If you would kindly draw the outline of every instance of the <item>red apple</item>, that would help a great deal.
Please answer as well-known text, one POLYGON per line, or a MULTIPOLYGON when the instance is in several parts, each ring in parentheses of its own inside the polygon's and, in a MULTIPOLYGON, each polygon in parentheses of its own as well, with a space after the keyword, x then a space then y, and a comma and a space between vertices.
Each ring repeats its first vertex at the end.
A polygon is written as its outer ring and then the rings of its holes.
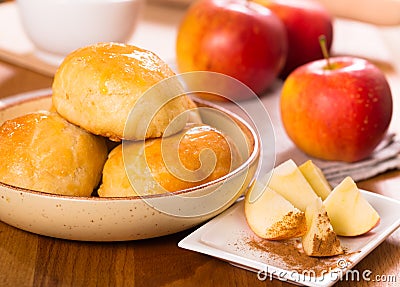
POLYGON ((289 75, 283 85, 281 93, 280 106, 283 125, 288 135, 298 148, 310 155, 320 159, 353 162, 361 160, 369 156, 384 137, 390 123, 392 114, 392 99, 390 87, 383 72, 371 63, 363 59, 352 57, 334 57, 329 59, 329 63, 324 59, 311 62, 298 68, 289 75))
POLYGON ((327 48, 329 52, 333 39, 333 29, 332 18, 327 9, 318 2, 306 0, 251 0, 268 8, 282 20, 286 29, 288 37, 288 53, 285 65, 280 74, 280 78, 286 78, 293 70, 299 66, 312 61, 323 58, 318 39, 320 35, 325 35, 327 48))
POLYGON ((179 72, 202 71, 209 71, 222 73, 237 79, 251 88, 256 94, 260 94, 269 88, 278 75, 284 65, 287 49, 287 39, 284 26, 280 19, 266 8, 258 4, 243 0, 198 0, 189 7, 178 29, 176 45, 176 55, 179 72))

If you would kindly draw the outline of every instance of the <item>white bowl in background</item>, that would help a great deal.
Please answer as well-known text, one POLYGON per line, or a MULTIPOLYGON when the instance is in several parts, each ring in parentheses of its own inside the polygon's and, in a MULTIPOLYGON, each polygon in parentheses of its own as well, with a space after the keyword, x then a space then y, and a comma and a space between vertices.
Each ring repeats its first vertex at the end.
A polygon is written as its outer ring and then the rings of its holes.
POLYGON ((16 1, 22 24, 27 35, 34 45, 37 50, 37 56, 48 62, 59 65, 66 55, 76 49, 84 46, 101 42, 115 42, 126 43, 132 36, 139 20, 143 6, 145 0, 18 0, 16 1))

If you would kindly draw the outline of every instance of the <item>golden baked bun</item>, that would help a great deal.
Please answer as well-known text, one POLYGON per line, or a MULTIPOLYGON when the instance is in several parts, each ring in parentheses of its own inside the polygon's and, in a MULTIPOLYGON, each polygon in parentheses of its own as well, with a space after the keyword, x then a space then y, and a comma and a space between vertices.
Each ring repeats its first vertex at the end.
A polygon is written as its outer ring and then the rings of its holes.
MULTIPOLYGON (((183 90, 177 81, 173 83, 169 82, 165 85, 152 90, 141 104, 135 106, 138 100, 149 88, 163 80, 175 75, 168 65, 152 52, 130 45, 111 43, 101 43, 83 47, 69 54, 60 65, 55 75, 52 88, 53 98, 53 103, 58 113, 71 122, 95 134, 104 136, 116 141, 123 139, 134 140, 148 138, 160 137, 175 117, 184 111, 196 106, 186 95, 179 96, 168 102, 171 97, 167 92, 171 92, 173 96, 182 94, 183 90), (134 106, 138 111, 135 117, 130 118, 129 133, 124 133, 124 127, 130 113, 134 106), (152 118, 154 107, 162 109, 152 118), (150 117, 151 122, 145 118, 150 117)), ((168 129, 171 134, 183 129, 187 121, 185 117, 181 117, 180 120, 174 121, 174 126, 168 129)))
POLYGON ((90 196, 94 188, 98 186, 101 176, 103 166, 107 158, 107 149, 104 138, 93 135, 78 127, 68 122, 57 114, 45 111, 41 111, 26 115, 4 122, 0 128, 0 153, 2 157, 0 164, 0 182, 33 190, 56 194, 78 196, 90 196))
POLYGON ((191 124, 179 133, 172 136, 147 140, 143 142, 125 142, 112 150, 104 166, 102 183, 98 191, 99 197, 122 197, 172 192, 189 188, 212 181, 225 175, 240 165, 242 160, 236 146, 232 142, 232 141, 216 129, 204 124, 191 124), (133 184, 132 187, 127 176, 127 171, 133 184), (124 160, 127 169, 125 171, 124 160))

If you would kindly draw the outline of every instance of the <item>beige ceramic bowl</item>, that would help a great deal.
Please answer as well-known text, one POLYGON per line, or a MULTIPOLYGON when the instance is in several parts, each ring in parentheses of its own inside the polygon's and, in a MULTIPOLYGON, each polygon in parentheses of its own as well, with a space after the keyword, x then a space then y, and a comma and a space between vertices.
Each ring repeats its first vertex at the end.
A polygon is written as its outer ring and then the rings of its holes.
MULTIPOLYGON (((197 225, 211 218, 225 210, 235 202, 251 183, 257 169, 260 151, 260 144, 255 132, 245 121, 233 114, 223 110, 218 107, 198 102, 199 106, 207 106, 232 119, 243 133, 246 143, 236 143, 245 161, 242 165, 223 178, 195 188, 178 192, 179 196, 163 195, 158 195, 139 197, 119 198, 75 197, 53 195, 15 187, 0 183, 0 220, 15 227, 38 234, 65 239, 89 241, 113 241, 134 240, 155 237, 175 233, 197 225), (180 210, 183 205, 186 211, 185 215, 173 215, 169 212, 164 212, 163 209, 180 210)), ((51 108, 51 98, 49 89, 8 98, 0 101, 0 124, 6 120, 29 112, 51 108)), ((219 119, 206 112, 201 115, 204 122, 211 125, 218 124, 219 119)), ((224 132, 236 137, 234 128, 228 127, 224 132)))

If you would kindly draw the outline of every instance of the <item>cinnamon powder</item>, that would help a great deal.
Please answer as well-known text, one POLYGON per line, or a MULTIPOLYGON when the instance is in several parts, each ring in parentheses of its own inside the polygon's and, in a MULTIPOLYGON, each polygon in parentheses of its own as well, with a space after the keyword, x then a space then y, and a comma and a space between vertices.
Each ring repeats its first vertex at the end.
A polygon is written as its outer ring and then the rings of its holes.
POLYGON ((337 264, 339 259, 349 261, 350 254, 346 253, 338 256, 326 257, 311 257, 305 254, 302 248, 301 239, 298 238, 294 239, 278 241, 272 241, 255 238, 247 238, 244 243, 249 248, 259 257, 260 261, 273 266, 302 274, 304 272, 311 272, 318 277, 339 267, 337 264))

